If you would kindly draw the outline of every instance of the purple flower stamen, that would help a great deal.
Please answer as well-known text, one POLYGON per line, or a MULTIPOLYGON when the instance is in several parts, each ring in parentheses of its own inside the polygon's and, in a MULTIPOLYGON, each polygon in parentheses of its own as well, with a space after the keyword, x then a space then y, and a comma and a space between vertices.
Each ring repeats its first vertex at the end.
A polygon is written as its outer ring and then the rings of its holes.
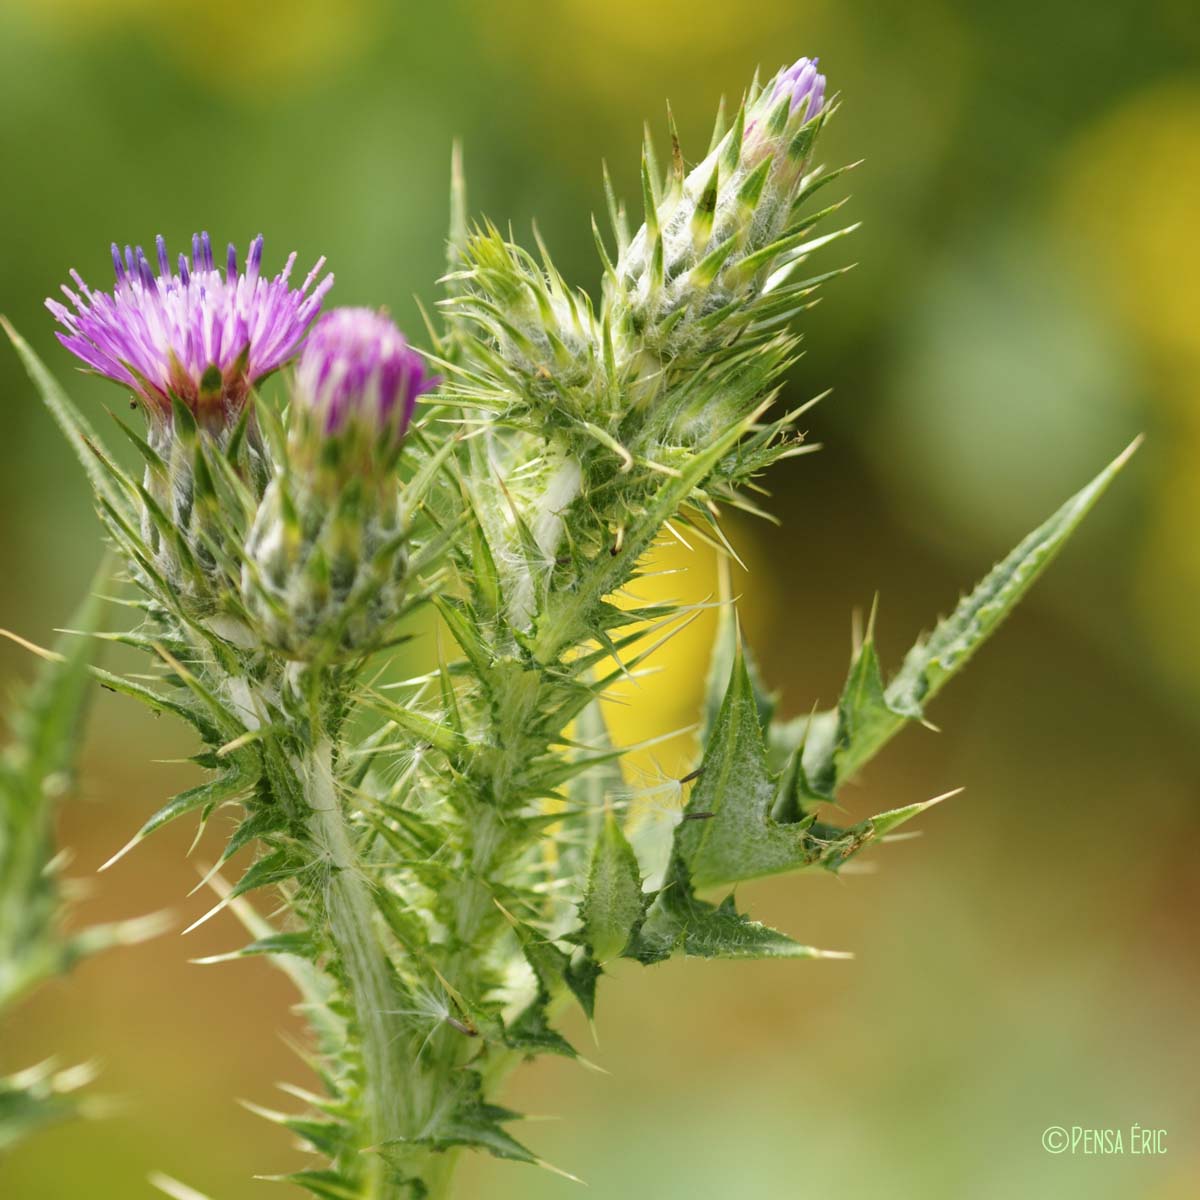
POLYGON ((238 273, 236 248, 230 244, 224 272, 216 268, 208 233, 193 236, 191 260, 180 254, 178 274, 171 275, 166 244, 161 236, 156 239, 157 277, 142 247, 111 248, 116 285, 112 294, 92 292, 75 271, 70 272, 79 294, 65 286, 61 289, 72 307, 48 298, 47 307, 67 332, 56 334, 63 345, 97 373, 133 389, 145 402, 150 413, 170 415, 172 394, 206 420, 226 420, 239 409, 250 387, 294 356, 334 281, 330 273, 313 286, 325 263, 320 259, 299 290, 288 286, 294 253, 282 273, 271 280, 259 279, 263 240, 260 234, 251 244, 244 273, 238 273), (218 388, 213 381, 214 368, 221 380, 218 388))
POLYGON ((411 348, 394 322, 381 312, 363 308, 334 309, 319 320, 306 342, 297 367, 297 398, 320 418, 325 434, 336 434, 352 425, 359 425, 393 447, 400 445, 419 396, 433 389, 439 380, 427 374, 421 356, 411 348))

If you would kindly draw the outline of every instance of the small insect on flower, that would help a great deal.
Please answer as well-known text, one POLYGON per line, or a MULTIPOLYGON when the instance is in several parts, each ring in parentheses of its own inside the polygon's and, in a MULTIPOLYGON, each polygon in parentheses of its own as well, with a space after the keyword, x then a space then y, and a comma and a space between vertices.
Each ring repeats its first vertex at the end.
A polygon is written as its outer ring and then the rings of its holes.
POLYGON ((396 324, 384 313, 365 308, 338 308, 319 319, 303 348, 296 373, 295 402, 316 418, 319 432, 328 437, 359 435, 370 444, 376 455, 384 461, 399 449, 419 397, 436 387, 438 380, 427 373, 421 356, 411 348, 396 324))
POLYGON ((153 420, 170 421, 173 396, 189 408, 205 428, 221 429, 238 415, 249 389, 293 357, 334 281, 332 273, 317 281, 326 260, 321 257, 298 289, 289 285, 296 254, 290 254, 282 272, 270 280, 260 276, 263 236, 253 240, 243 270, 239 272, 236 249, 231 243, 223 271, 215 262, 208 233, 193 236, 191 259, 181 253, 177 273, 172 273, 164 237, 157 237, 157 276, 141 247, 112 248, 116 284, 112 294, 92 291, 76 271, 69 272, 77 290, 64 285, 62 290, 72 307, 48 298, 46 305, 67 332, 57 334, 62 344, 98 374, 132 388, 153 420))

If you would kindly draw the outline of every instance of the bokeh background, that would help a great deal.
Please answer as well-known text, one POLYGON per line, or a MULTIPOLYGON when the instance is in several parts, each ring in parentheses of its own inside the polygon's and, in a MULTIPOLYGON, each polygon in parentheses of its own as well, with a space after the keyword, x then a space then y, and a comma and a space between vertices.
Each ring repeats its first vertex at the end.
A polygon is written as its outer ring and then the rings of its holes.
MULTIPOLYGON (((559 1061, 528 1066, 513 1082, 513 1106, 562 1119, 528 1126, 521 1135, 604 1198, 1094 1198, 1176 1200, 1200 1194, 1200 1032, 1196 1020, 1200 724, 1200 20, 1193 0, 890 1, 448 0, 434 7, 365 0, 6 0, 0 11, 0 305, 94 413, 117 394, 73 370, 40 304, 73 266, 103 282, 110 240, 267 237, 268 259, 330 257, 339 303, 384 303, 411 326, 441 267, 450 141, 464 138, 472 208, 526 235, 534 216, 567 275, 590 286, 597 276, 587 216, 602 205, 600 158, 634 197, 641 123, 671 100, 690 158, 701 157, 718 96, 738 94, 755 68, 816 52, 845 103, 824 144, 825 161, 867 160, 849 181, 860 230, 824 261, 859 261, 810 316, 791 399, 835 388, 810 419, 824 452, 785 465, 772 480, 782 527, 734 525, 750 574, 737 580, 748 632, 789 713, 834 698, 849 658, 851 614, 879 592, 882 650, 894 666, 914 635, 1018 538, 1143 430, 1144 449, 1022 610, 930 713, 945 732, 911 730, 868 769, 850 804, 859 815, 966 785, 966 794, 923 820, 924 837, 874 854, 872 874, 788 878, 741 888, 739 902, 806 942, 856 952, 853 962, 618 966, 600 1001, 596 1075, 559 1061), (1166 1128, 1162 1158, 1049 1156, 1040 1144, 1047 1125, 1118 1127, 1166 1128)), ((284 1037, 298 1034, 287 984, 261 961, 200 968, 187 959, 238 944, 234 925, 216 920, 201 931, 101 957, 40 992, 0 1033, 0 1070, 46 1055, 101 1059, 114 1116, 47 1132, 0 1164, 4 1200, 148 1198, 147 1172, 162 1168, 221 1200, 271 1195, 265 1176, 299 1163, 284 1137, 235 1102, 275 1103, 274 1081, 307 1079, 284 1037)), ((98 560, 97 528, 81 476, 7 347, 1 347, 0 624, 40 642, 67 618, 98 560)), ((107 693, 95 705, 79 795, 61 830, 85 879, 170 792, 189 782, 187 735, 107 693)), ((208 906, 184 857, 192 831, 173 828, 91 883, 88 917, 174 908, 181 928, 208 906)), ((617 722, 627 740, 691 721, 709 629, 678 640, 617 722)), ((575 1186, 535 1169, 477 1160, 462 1193, 503 1200, 565 1198, 575 1186)), ((670 551, 676 593, 699 600, 715 588, 711 557, 670 551)), ((686 740, 636 762, 636 782, 650 790, 687 768, 686 740)), ((26 678, 30 659, 4 644, 0 674, 26 678)))

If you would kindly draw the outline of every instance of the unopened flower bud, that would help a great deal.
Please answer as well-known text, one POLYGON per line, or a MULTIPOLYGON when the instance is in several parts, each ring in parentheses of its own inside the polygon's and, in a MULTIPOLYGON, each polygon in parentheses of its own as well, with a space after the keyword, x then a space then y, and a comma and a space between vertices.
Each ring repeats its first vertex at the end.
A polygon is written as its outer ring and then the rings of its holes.
POLYGON ((419 396, 431 389, 437 382, 427 374, 422 358, 410 346, 394 322, 382 313, 364 308, 342 308, 331 311, 317 323, 304 346, 296 372, 296 429, 307 423, 314 437, 352 439, 366 446, 374 463, 387 463, 399 449, 419 396))
POLYGON ((762 109, 769 115, 784 97, 788 99, 788 121, 799 120, 802 124, 818 116, 824 104, 826 79, 818 71, 819 59, 802 57, 793 65, 782 70, 765 90, 760 101, 762 109))
POLYGON ((811 149, 812 138, 801 133, 809 123, 819 116, 825 106, 825 76, 818 72, 818 59, 801 58, 792 66, 782 69, 763 90, 747 110, 743 139, 744 157, 747 165, 754 166, 770 156, 773 160, 771 173, 775 187, 787 189, 800 177, 811 149))
POLYGON ((703 161, 684 177, 681 171, 661 190, 645 177, 646 219, 619 259, 613 279, 640 345, 651 351, 644 368, 650 394, 659 363, 698 353, 733 336, 723 321, 744 321, 767 278, 802 241, 793 207, 808 166, 815 138, 827 110, 824 76, 817 71, 818 60, 803 58, 778 73, 765 87, 751 93, 736 119, 703 161))
POLYGON ((396 463, 417 399, 437 384, 389 317, 368 309, 340 309, 323 316, 306 342, 296 371, 288 418, 286 462, 277 465, 248 539, 241 593, 266 642, 294 659, 334 661, 368 653, 390 638, 406 597, 406 538, 396 463))

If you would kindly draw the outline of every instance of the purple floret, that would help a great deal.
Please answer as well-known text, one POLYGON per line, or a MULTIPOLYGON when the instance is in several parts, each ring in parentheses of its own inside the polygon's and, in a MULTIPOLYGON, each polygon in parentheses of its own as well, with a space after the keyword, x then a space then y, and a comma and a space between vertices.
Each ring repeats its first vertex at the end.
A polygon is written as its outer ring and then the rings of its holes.
POLYGON ((288 361, 297 351, 334 280, 331 273, 316 282, 326 260, 320 258, 299 289, 288 285, 296 254, 290 255, 282 272, 270 280, 259 277, 263 242, 261 234, 251 243, 244 272, 238 273, 236 248, 230 244, 223 271, 216 265, 208 233, 193 236, 191 260, 180 254, 177 273, 173 275, 164 238, 156 238, 157 275, 141 247, 112 248, 116 285, 112 294, 92 291, 74 269, 70 273, 78 291, 62 288, 72 307, 50 299, 46 305, 67 332, 56 334, 63 345, 97 373, 129 387, 141 397, 151 415, 170 417, 172 393, 206 422, 227 420, 239 410, 250 387, 288 361))
POLYGON ((824 75, 818 73, 819 58, 802 57, 790 67, 783 70, 776 78, 771 99, 776 104, 786 93, 791 95, 790 111, 795 114, 807 100, 805 119, 811 119, 819 114, 824 102, 826 80, 824 75))
POLYGON ((439 381, 427 373, 421 356, 411 348, 395 323, 385 314, 366 308, 343 308, 331 310, 317 322, 305 344, 297 369, 297 398, 320 417, 326 434, 336 434, 353 424, 378 435, 383 443, 396 447, 404 435, 419 396, 433 389, 439 381))

